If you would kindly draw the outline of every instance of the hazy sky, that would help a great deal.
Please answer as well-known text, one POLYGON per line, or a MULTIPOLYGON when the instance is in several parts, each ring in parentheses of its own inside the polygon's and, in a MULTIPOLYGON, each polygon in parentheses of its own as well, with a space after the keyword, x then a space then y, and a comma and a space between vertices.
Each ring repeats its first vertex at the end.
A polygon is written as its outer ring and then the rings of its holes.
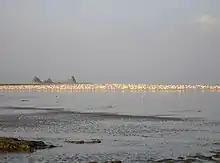
POLYGON ((220 12, 219 8, 220 4, 220 0, 0 0, 0 83, 8 82, 13 83, 30 82, 35 74, 43 79, 50 77, 55 80, 61 79, 65 79, 74 74, 77 80, 86 81, 101 83, 216 83, 220 83, 220 12))

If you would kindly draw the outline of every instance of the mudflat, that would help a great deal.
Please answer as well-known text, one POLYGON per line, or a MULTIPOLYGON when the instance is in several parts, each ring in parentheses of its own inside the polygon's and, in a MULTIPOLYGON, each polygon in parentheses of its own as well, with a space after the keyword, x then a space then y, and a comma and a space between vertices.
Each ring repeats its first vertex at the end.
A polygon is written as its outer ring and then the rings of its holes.
POLYGON ((12 92, 8 93, 2 92, 0 98, 0 137, 36 142, 42 142, 46 145, 53 145, 55 148, 43 148, 28 152, 5 151, 0 153, 0 161, 13 163, 18 162, 77 162, 104 162, 108 161, 135 162, 194 162, 198 161, 205 162, 217 162, 219 157, 220 141, 220 121, 218 120, 219 112, 218 108, 219 104, 220 94, 211 92, 204 93, 200 92, 182 93, 169 92, 157 93, 122 93, 120 92, 66 93, 12 92))

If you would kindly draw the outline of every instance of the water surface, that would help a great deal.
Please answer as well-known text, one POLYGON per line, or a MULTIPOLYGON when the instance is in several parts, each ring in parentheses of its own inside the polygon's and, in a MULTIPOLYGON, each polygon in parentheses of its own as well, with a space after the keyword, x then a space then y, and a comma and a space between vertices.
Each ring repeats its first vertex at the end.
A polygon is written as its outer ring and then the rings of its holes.
POLYGON ((124 162, 144 162, 157 159, 198 153, 199 152, 209 154, 209 150, 217 149, 220 142, 219 135, 220 96, 219 92, 208 92, 194 91, 180 92, 176 91, 170 92, 105 92, 101 92, 0 92, 0 119, 1 125, 0 136, 6 135, 32 139, 39 139, 63 146, 50 150, 39 151, 32 154, 10 154, 6 158, 4 153, 1 155, 2 159, 11 162, 17 162, 18 160, 22 162, 88 162, 88 160, 93 160, 100 161, 114 159, 124 160, 124 162), (64 139, 88 139, 91 138, 101 138, 102 144, 87 144, 79 145, 64 143, 64 139))

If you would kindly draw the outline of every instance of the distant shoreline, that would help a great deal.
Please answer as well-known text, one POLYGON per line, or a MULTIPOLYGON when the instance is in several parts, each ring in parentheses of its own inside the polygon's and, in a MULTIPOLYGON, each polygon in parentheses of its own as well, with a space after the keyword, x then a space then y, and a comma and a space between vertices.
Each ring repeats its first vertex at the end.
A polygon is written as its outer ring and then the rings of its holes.
POLYGON ((178 90, 182 91, 189 90, 220 90, 220 85, 176 85, 172 84, 168 85, 164 84, 104 84, 84 83, 73 83, 67 84, 59 83, 43 84, 34 83, 30 84, 0 84, 0 90, 36 90, 34 89, 41 90, 49 90, 47 89, 54 90, 91 90, 95 89, 102 90, 150 90, 154 91, 163 90, 178 90))

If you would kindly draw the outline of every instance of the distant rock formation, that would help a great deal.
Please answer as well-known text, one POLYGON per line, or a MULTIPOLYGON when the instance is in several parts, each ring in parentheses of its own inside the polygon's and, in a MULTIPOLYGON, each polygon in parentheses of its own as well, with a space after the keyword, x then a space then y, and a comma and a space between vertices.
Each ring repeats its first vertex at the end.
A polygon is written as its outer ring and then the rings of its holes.
POLYGON ((73 75, 71 78, 66 81, 65 81, 62 83, 69 84, 76 84, 77 83, 75 77, 73 75))
POLYGON ((33 84, 76 84, 77 82, 75 77, 73 76, 69 79, 65 81, 59 82, 52 82, 54 81, 50 78, 46 79, 48 80, 41 81, 39 77, 35 76, 32 81, 33 84))
POLYGON ((73 75, 72 78, 73 83, 77 83, 75 77, 73 75))
POLYGON ((53 84, 53 82, 51 78, 49 78, 43 82, 46 84, 53 84))
POLYGON ((43 82, 36 76, 35 76, 32 81, 32 83, 37 84, 42 84, 43 82))

